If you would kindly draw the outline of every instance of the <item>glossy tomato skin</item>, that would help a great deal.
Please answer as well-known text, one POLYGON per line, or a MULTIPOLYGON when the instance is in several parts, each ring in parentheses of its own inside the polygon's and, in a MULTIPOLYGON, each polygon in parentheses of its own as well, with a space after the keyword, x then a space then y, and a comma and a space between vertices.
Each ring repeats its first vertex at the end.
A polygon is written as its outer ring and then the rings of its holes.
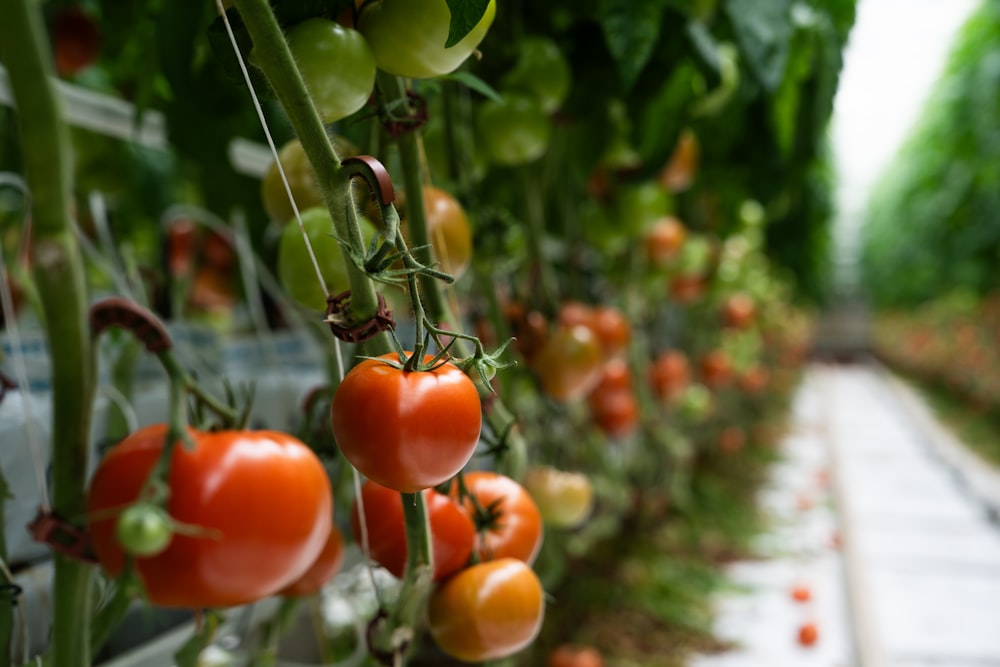
MULTIPOLYGON (((135 569, 152 604, 171 607, 208 608, 243 604, 271 595, 301 576, 313 563, 325 545, 332 525, 332 498, 329 480, 320 461, 307 446, 287 434, 269 431, 237 431, 201 432, 190 430, 196 446, 189 451, 180 443, 174 448, 168 481, 170 489, 167 510, 174 521, 204 530, 204 535, 175 534, 166 550, 153 557, 135 559, 135 569)), ((166 425, 156 424, 137 431, 110 449, 91 479, 87 502, 88 528, 97 557, 108 574, 117 575, 123 568, 125 556, 115 537, 116 510, 135 502, 165 443, 166 425)))
POLYGON ((542 347, 532 361, 532 366, 539 378, 543 392, 553 399, 570 402, 585 397, 596 385, 600 379, 604 358, 603 351, 599 340, 591 327, 583 325, 557 327, 549 336, 542 347))
POLYGON ((482 18, 465 37, 452 47, 445 48, 450 22, 451 14, 446 0, 380 0, 364 6, 358 19, 357 27, 369 42, 378 68, 398 76, 421 79, 439 76, 454 71, 469 57, 486 35, 495 17, 496 9, 494 0, 490 1, 482 18))
POLYGON ((334 395, 331 410, 331 423, 334 436, 344 457, 366 477, 397 491, 411 493, 449 481, 470 460, 478 443, 482 420, 480 399, 473 381, 452 363, 444 363, 430 371, 409 372, 395 367, 386 362, 398 362, 398 355, 391 353, 375 359, 364 359, 347 374, 334 395))
MULTIPOLYGON (((364 511, 369 557, 398 578, 403 578, 407 557, 406 538, 402 499, 399 493, 369 480, 363 484, 361 494, 364 511)), ((426 506, 430 531, 434 582, 441 580, 465 566, 471 556, 476 536, 475 527, 469 514, 453 498, 431 489, 425 489, 423 493, 426 506)), ((352 533, 356 543, 364 550, 364 537, 361 530, 360 504, 355 500, 351 515, 352 533)))
POLYGON ((472 236, 469 220, 461 204, 449 193, 434 186, 424 186, 423 193, 428 235, 436 257, 444 271, 450 274, 457 280, 464 274, 470 263, 472 254, 472 236))
POLYGON ((341 570, 344 558, 344 542, 342 532, 334 525, 322 550, 307 571, 280 592, 284 597, 303 597, 315 594, 341 570))
POLYGON ((376 72, 375 58, 364 36, 357 31, 326 19, 312 18, 293 26, 286 34, 288 44, 316 107, 325 122, 330 123, 344 118, 361 109, 367 102, 374 88, 376 72))
POLYGON ((526 563, 511 557, 470 566, 442 583, 431 596, 428 607, 428 630, 440 649, 450 656, 466 662, 479 662, 498 659, 511 655, 530 644, 539 633, 544 617, 544 592, 537 576, 526 563))
MULTIPOLYGON (((533 563, 541 548, 543 537, 542 517, 536 504, 525 488, 509 477, 490 471, 476 471, 463 475, 466 488, 482 508, 493 507, 497 515, 496 521, 480 532, 477 541, 477 552, 481 560, 494 560, 502 558, 515 558, 529 564, 533 563)), ((475 516, 474 504, 466 497, 464 504, 470 515, 475 516)), ((457 493, 457 485, 453 490, 453 494, 457 493)))

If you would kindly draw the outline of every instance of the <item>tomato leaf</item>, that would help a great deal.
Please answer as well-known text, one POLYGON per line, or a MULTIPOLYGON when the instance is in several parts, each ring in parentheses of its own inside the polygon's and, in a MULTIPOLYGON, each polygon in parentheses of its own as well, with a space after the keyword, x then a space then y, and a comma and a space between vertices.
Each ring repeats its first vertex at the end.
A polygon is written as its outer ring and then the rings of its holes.
POLYGON ((754 76, 770 92, 776 90, 784 77, 792 33, 791 14, 791 0, 725 0, 724 6, 741 52, 754 76))
POLYGON ((600 22, 607 46, 617 65, 625 90, 629 89, 635 82, 652 55, 660 35, 661 20, 664 9, 660 3, 622 3, 617 0, 602 0, 599 9, 600 22))
POLYGON ((491 86, 482 79, 468 71, 458 71, 453 73, 439 78, 453 80, 477 92, 490 99, 498 102, 502 102, 502 96, 491 86))
POLYGON ((448 37, 445 44, 445 48, 454 46, 464 38, 479 22, 483 17, 491 0, 446 0, 451 14, 448 37))

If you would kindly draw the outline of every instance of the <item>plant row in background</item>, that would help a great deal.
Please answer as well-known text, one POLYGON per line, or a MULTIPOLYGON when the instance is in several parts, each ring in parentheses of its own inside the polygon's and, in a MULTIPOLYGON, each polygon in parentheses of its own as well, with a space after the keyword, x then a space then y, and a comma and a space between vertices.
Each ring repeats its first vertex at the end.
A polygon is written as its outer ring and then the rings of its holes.
MULTIPOLYGON (((722 559, 712 549, 762 453, 773 443, 809 336, 809 321, 795 303, 821 297, 829 194, 823 139, 854 2, 559 3, 540 8, 473 0, 275 3, 239 0, 221 16, 208 3, 193 13, 163 1, 47 4, 7 3, 0 44, 21 114, 4 116, 2 164, 28 183, 5 191, 4 241, 24 323, 44 321, 53 354, 52 496, 34 529, 54 550, 54 621, 48 658, 55 667, 87 664, 133 601, 202 611, 196 633, 175 659, 188 666, 211 644, 225 609, 277 596, 285 601, 245 652, 257 664, 273 662, 282 624, 337 576, 346 542, 391 574, 367 622, 364 651, 385 664, 500 660, 528 648, 543 630, 546 591, 559 591, 582 568, 615 570, 627 589, 643 590, 645 579, 617 569, 626 558, 608 546, 671 527, 692 531, 695 558, 722 559), (263 423, 246 430, 252 395, 180 362, 163 323, 205 322, 225 338, 292 329, 312 336, 326 381, 312 387, 294 426, 263 423), (43 82, 51 56, 60 75, 165 114, 170 145, 167 155, 67 131, 43 82), (100 438, 113 443, 88 479, 95 348, 107 336, 121 336, 110 382, 128 398, 140 355, 155 357, 165 370, 167 408, 154 424, 135 430, 112 418, 100 438), (279 160, 258 182, 232 173, 227 151, 234 136, 264 141, 248 87, 262 95, 261 116, 276 138, 279 160)), ((541 648, 572 638, 566 618, 548 629, 541 648)))

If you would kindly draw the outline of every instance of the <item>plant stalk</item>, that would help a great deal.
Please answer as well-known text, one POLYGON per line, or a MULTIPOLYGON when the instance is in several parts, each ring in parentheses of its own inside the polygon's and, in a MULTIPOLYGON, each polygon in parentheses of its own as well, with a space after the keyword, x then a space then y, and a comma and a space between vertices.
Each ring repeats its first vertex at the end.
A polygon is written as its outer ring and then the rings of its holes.
MULTIPOLYGON (((53 69, 39 4, 26 0, 0 0, 0 56, 7 67, 17 111, 24 174, 31 192, 33 274, 41 301, 52 366, 52 509, 59 516, 73 520, 85 514, 85 491, 94 382, 94 360, 87 318, 88 305, 82 259, 70 226, 71 182, 70 140, 67 126, 63 120, 52 79, 53 69)), ((51 645, 52 667, 85 667, 89 662, 91 591, 92 566, 58 553, 54 554, 54 606, 51 645)))

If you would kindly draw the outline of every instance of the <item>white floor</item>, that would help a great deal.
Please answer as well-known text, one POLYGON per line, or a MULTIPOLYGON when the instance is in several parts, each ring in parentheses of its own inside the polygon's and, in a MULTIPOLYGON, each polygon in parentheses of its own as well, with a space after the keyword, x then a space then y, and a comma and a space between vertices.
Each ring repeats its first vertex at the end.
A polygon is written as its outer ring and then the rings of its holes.
POLYGON ((759 541, 760 560, 733 565, 729 576, 745 590, 718 599, 717 635, 738 643, 739 649, 693 660, 690 667, 849 667, 1000 667, 1000 527, 989 520, 985 505, 965 484, 963 475, 942 457, 929 428, 898 394, 897 386, 869 367, 815 366, 809 370, 795 402, 792 430, 782 443, 783 463, 777 466, 762 499, 774 518, 773 529, 759 541), (820 638, 811 647, 800 646, 797 637, 800 624, 814 621, 820 638), (811 588, 811 602, 795 603, 789 592, 798 583, 811 588))

